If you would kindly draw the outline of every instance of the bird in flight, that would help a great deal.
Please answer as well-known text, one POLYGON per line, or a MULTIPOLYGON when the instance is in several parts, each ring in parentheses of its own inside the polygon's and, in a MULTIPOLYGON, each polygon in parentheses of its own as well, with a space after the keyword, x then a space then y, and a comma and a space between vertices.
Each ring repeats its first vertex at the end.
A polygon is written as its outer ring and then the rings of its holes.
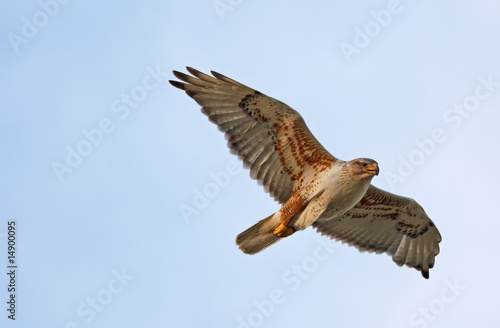
POLYGON ((315 138, 298 112, 281 102, 214 71, 211 76, 187 66, 192 76, 173 70, 174 75, 181 81, 169 81, 173 86, 183 90, 201 106, 202 113, 224 133, 231 151, 241 159, 245 167, 250 169, 251 178, 256 179, 272 197, 282 205, 279 210, 238 235, 235 241, 244 253, 255 254, 282 239, 311 226, 322 234, 355 247, 362 252, 388 253, 399 266, 405 265, 417 269, 426 280, 439 252, 440 233, 423 209, 415 200, 390 193, 371 185, 372 178, 380 173, 378 163, 372 159, 365 158, 343 161, 330 154, 315 138))

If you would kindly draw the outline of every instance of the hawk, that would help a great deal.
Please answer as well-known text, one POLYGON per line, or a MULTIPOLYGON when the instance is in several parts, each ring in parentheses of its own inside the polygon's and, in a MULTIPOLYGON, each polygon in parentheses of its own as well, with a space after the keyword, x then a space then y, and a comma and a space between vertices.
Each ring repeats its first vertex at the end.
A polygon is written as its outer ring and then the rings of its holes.
POLYGON ((239 157, 252 176, 281 206, 279 210, 238 235, 235 242, 244 253, 255 254, 280 240, 312 225, 319 232, 354 247, 363 252, 387 253, 399 267, 403 265, 417 269, 427 279, 439 251, 440 233, 423 209, 415 200, 386 192, 371 185, 372 178, 380 173, 377 161, 366 158, 343 161, 330 154, 315 138, 298 112, 281 102, 214 71, 211 76, 187 66, 192 76, 173 70, 174 75, 183 82, 169 81, 173 86, 183 90, 201 106, 202 113, 224 133, 231 151, 239 157))

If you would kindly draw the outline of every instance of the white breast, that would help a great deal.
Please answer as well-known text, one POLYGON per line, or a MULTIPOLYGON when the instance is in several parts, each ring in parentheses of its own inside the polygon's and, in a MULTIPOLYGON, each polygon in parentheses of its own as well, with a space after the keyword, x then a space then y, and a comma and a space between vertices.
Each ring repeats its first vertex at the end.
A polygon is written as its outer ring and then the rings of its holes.
POLYGON ((309 226, 319 218, 324 217, 334 217, 342 215, 353 207, 359 202, 366 192, 370 184, 371 179, 358 180, 344 179, 341 173, 341 166, 334 166, 321 177, 316 180, 321 182, 314 186, 314 194, 304 210, 292 223, 294 227, 298 230, 304 229, 309 226))
POLYGON ((326 203, 322 211, 319 216, 322 217, 334 217, 342 215, 356 205, 362 198, 370 185, 372 179, 368 178, 361 180, 343 178, 345 176, 336 172, 330 172, 332 173, 327 180, 327 185, 324 186, 324 200, 326 203))

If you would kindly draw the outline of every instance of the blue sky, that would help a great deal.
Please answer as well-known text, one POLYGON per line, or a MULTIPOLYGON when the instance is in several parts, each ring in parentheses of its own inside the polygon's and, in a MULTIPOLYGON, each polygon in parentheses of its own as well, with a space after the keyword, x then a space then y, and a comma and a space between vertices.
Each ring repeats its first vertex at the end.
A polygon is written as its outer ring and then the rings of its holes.
POLYGON ((0 15, 1 152, 0 171, 0 264, 7 273, 8 221, 16 223, 16 321, 7 318, 8 275, 0 275, 1 327, 307 327, 494 327, 500 290, 497 237, 500 226, 497 211, 500 87, 499 5, 493 1, 383 1, 333 2, 214 0, 119 2, 43 0, 9 3, 0 15), (335 156, 347 160, 363 156, 376 159, 382 173, 372 181, 375 186, 418 200, 442 233, 441 251, 427 281, 415 270, 397 267, 387 255, 361 254, 356 249, 331 241, 309 228, 254 256, 244 255, 234 243, 236 235, 279 208, 229 152, 222 134, 200 113, 198 104, 168 83, 173 69, 182 71, 188 65, 203 71, 215 70, 282 101, 299 111, 318 140, 335 156))

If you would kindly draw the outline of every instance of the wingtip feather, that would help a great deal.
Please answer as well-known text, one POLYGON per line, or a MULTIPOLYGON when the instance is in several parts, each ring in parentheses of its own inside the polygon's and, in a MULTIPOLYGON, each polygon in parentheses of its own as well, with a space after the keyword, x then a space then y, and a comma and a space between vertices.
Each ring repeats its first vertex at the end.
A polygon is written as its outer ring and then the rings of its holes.
POLYGON ((180 81, 169 80, 169 83, 173 86, 179 89, 184 90, 185 90, 185 83, 179 82, 180 81))
POLYGON ((181 80, 183 81, 187 81, 185 80, 190 77, 190 76, 184 73, 177 71, 174 70, 173 72, 174 76, 175 76, 181 80))
POLYGON ((201 74, 202 76, 203 74, 203 73, 189 66, 186 66, 187 71, 193 75, 197 77, 201 74))

